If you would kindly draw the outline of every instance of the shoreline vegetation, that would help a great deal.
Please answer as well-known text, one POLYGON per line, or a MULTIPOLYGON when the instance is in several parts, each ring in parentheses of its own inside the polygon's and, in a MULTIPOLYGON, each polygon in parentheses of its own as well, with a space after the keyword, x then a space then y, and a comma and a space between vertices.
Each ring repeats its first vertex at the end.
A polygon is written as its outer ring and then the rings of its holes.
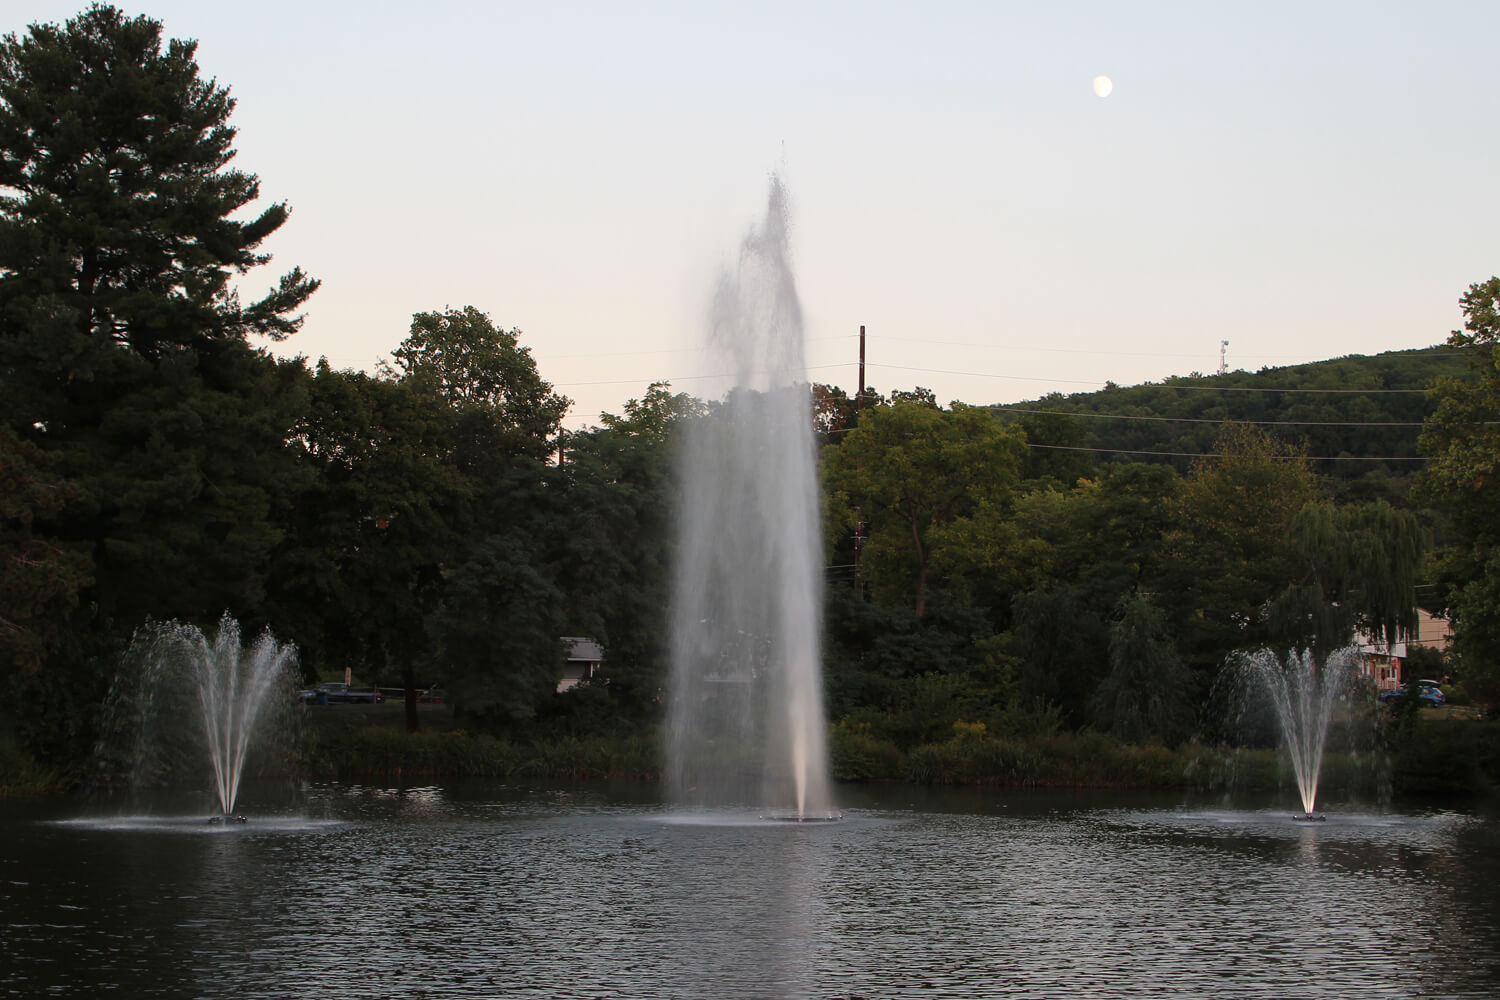
MULTIPOLYGON (((987 736, 980 727, 959 725, 950 739, 903 749, 856 726, 836 725, 830 728, 831 775, 837 783, 902 782, 921 785, 1114 790, 1269 791, 1296 786, 1289 760, 1281 748, 1186 743, 1174 748, 1124 743, 1103 732, 1060 732, 1019 739, 987 736)), ((301 727, 293 752, 257 762, 260 776, 291 773, 318 780, 469 778, 522 778, 534 780, 661 780, 663 755, 657 733, 550 737, 526 742, 435 724, 412 734, 388 721, 389 712, 352 713, 343 706, 301 727)), ((1442 716, 1420 719, 1404 732, 1388 734, 1385 746, 1356 751, 1331 746, 1324 757, 1320 793, 1381 800, 1391 797, 1442 796, 1487 797, 1500 785, 1500 727, 1491 721, 1442 716)), ((12 744, 0 741, 0 797, 69 794, 112 782, 42 767, 12 744)))

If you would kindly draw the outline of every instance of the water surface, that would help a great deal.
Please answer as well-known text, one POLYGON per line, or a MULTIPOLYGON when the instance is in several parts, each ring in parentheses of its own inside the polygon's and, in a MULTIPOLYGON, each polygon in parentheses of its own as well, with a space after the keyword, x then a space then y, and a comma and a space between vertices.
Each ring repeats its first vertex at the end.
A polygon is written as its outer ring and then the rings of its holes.
POLYGON ((827 997, 1487 997, 1500 993, 1500 908, 1494 897, 1500 825, 1471 811, 1331 808, 1325 824, 1293 823, 1295 805, 988 791, 936 792, 922 788, 842 789, 846 820, 825 826, 763 822, 753 811, 673 812, 640 786, 571 788, 460 783, 419 787, 313 785, 289 800, 246 793, 247 825, 211 828, 191 806, 150 813, 86 808, 78 802, 0 802, 5 851, 0 866, 0 995, 147 995, 165 997, 827 997))

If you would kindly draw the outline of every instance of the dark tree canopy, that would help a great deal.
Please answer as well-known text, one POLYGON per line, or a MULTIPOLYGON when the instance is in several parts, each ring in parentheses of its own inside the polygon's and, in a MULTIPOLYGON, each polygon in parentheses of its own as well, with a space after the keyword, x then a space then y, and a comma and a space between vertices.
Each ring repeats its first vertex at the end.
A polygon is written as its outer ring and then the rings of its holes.
POLYGON ((542 379, 528 347, 521 345, 519 329, 500 330, 482 310, 470 307, 414 314, 407 339, 394 351, 394 374, 422 389, 435 392, 461 414, 480 417, 493 431, 507 434, 513 447, 545 452, 556 436, 571 400, 554 392, 551 384, 542 379))
MULTIPOLYGON (((1 533, 28 551, 60 555, 32 603, 67 610, 69 621, 50 630, 69 644, 74 666, 90 655, 104 662, 145 616, 213 621, 227 609, 252 625, 262 602, 269 557, 284 529, 282 504, 297 470, 287 442, 302 402, 301 362, 278 364, 249 338, 282 339, 299 328, 298 310, 318 284, 294 268, 254 302, 242 303, 233 282, 269 260, 260 246, 289 216, 281 202, 253 212, 260 193, 256 176, 233 168, 232 100, 227 89, 200 75, 193 41, 163 40, 161 23, 97 4, 63 25, 40 23, 0 39, 0 419, 13 439, 7 449, 57 481, 59 502, 38 503, 14 492, 22 478, 0 477, 1 533)), ((39 663, 47 651, 31 646, 25 657, 39 663)))
POLYGON ((1455 622, 1455 636, 1468 684, 1488 698, 1500 698, 1500 669, 1495 650, 1500 647, 1500 276, 1470 286, 1459 301, 1466 321, 1463 330, 1453 332, 1449 344, 1467 350, 1471 365, 1471 378, 1440 378, 1431 391, 1439 406, 1424 425, 1421 444, 1432 458, 1419 480, 1419 495, 1448 512, 1450 537, 1439 564, 1438 604, 1455 622))
POLYGON ((235 104, 227 89, 200 77, 192 41, 162 41, 162 25, 146 17, 127 18, 113 6, 96 5, 63 26, 35 23, 24 37, 8 35, 0 45, 0 304, 7 327, 24 326, 30 335, 8 345, 11 359, 45 363, 56 373, 87 376, 91 359, 110 345, 125 345, 146 358, 211 339, 262 335, 280 340, 297 329, 301 319, 293 314, 318 285, 295 268, 261 299, 242 305, 230 280, 269 260, 258 248, 289 216, 285 203, 275 203, 245 222, 231 217, 260 196, 257 177, 230 167, 236 130, 227 122, 235 104))

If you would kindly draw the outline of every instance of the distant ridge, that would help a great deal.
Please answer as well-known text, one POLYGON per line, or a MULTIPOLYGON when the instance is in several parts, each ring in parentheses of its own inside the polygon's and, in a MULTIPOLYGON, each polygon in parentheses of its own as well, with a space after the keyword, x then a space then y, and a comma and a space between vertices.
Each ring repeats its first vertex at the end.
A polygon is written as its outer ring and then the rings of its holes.
POLYGON ((1302 449, 1318 471, 1345 481, 1366 480, 1376 494, 1405 494, 1406 479, 1421 466, 1417 445, 1422 423, 1435 406, 1425 392, 1439 377, 1469 378, 1468 349, 1438 346, 1368 355, 1354 355, 1292 366, 1210 375, 1171 376, 1160 382, 1068 394, 1053 393, 1034 400, 993 406, 1002 419, 1023 424, 1034 446, 1059 450, 1089 449, 1095 462, 1126 461, 1168 462, 1185 471, 1196 456, 1212 453, 1220 423, 1228 419, 1255 423, 1288 445, 1289 454, 1302 449))

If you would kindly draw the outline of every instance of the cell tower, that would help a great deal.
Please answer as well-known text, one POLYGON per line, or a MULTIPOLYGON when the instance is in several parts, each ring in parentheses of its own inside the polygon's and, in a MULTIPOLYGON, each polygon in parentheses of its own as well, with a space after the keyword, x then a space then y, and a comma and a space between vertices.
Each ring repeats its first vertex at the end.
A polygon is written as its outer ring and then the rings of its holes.
POLYGON ((1220 359, 1218 373, 1220 376, 1227 374, 1227 348, 1229 344, 1229 340, 1221 340, 1220 359))

